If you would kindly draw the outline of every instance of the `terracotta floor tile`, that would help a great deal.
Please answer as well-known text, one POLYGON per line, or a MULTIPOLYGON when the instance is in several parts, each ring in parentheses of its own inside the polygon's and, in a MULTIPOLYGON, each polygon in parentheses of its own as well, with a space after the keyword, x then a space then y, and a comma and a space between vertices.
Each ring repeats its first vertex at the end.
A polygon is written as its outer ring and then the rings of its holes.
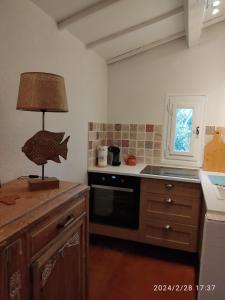
POLYGON ((154 292, 154 285, 191 285, 192 288, 196 283, 198 264, 196 256, 188 253, 139 244, 125 241, 94 236, 90 245, 90 300, 165 300, 196 300, 196 290, 184 292, 154 292))

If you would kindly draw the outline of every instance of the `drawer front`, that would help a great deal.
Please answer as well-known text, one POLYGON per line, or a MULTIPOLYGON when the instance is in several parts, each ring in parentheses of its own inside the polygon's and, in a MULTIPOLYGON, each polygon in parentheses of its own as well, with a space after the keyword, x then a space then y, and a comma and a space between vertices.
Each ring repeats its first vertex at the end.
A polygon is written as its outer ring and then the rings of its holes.
POLYGON ((158 194, 143 192, 141 195, 141 208, 142 218, 151 220, 153 214, 156 218, 162 219, 176 223, 186 224, 190 225, 197 226, 199 222, 200 204, 200 198, 190 198, 186 195, 180 196, 182 195, 175 195, 170 197, 166 195, 162 194, 158 194))
POLYGON ((189 197, 193 197, 200 198, 201 196, 201 188, 200 184, 196 183, 180 182, 176 181, 172 181, 159 179, 155 179, 143 178, 141 181, 141 191, 146 192, 162 194, 169 196, 178 195, 188 195, 189 197))
POLYGON ((55 212, 52 215, 35 226, 35 228, 28 233, 28 237, 30 241, 31 254, 32 256, 38 252, 42 248, 46 245, 54 238, 58 235, 62 233, 65 229, 71 226, 76 220, 81 215, 86 212, 86 202, 85 197, 79 197, 81 198, 72 200, 69 205, 65 205, 55 212))
POLYGON ((150 221, 146 221, 142 229, 141 236, 141 242, 148 243, 154 245, 165 247, 182 250, 192 252, 197 252, 197 231, 196 227, 167 222, 161 220, 153 219, 150 221))

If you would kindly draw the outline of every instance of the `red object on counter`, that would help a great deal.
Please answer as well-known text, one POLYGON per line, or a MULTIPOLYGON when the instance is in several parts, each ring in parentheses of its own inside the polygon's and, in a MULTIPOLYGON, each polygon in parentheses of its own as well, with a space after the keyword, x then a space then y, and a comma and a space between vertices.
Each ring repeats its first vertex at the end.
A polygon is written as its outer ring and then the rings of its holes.
POLYGON ((126 164, 126 165, 135 166, 137 162, 136 157, 134 155, 130 155, 125 159, 124 160, 126 164))

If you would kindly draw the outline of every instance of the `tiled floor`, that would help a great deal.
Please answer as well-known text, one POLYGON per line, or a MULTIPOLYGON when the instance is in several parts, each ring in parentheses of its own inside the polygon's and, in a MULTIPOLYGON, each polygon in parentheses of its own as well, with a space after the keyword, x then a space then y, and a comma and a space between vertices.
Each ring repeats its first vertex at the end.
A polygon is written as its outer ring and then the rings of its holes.
POLYGON ((98 237, 94 236, 91 240, 90 249, 90 300, 159 300, 163 299, 170 300, 196 300, 195 286, 197 275, 197 257, 186 253, 156 247, 146 246, 139 244, 130 242, 98 237), (187 285, 192 291, 154 291, 154 288, 159 289, 164 285, 168 288, 185 289, 187 285))

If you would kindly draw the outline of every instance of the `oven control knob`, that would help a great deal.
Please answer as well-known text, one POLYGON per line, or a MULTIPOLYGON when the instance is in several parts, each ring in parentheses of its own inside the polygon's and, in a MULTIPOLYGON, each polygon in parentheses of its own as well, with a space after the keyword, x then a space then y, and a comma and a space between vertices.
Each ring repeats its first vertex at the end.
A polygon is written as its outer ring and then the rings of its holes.
POLYGON ((121 182, 122 183, 126 182, 125 181, 122 177, 121 182))
POLYGON ((101 178, 103 182, 104 180, 105 182, 105 177, 104 176, 101 178))

